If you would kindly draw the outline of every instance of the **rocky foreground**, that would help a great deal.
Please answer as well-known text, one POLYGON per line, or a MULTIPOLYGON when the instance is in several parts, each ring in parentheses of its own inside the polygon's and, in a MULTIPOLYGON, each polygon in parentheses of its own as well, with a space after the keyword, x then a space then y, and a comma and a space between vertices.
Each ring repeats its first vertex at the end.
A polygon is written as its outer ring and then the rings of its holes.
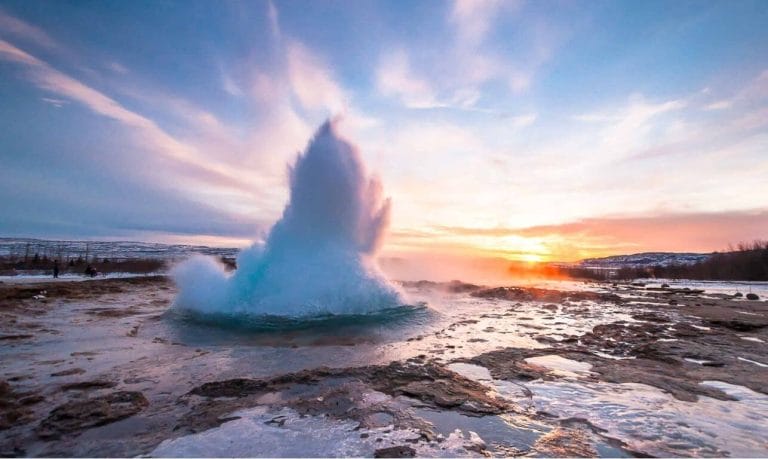
POLYGON ((424 324, 392 336, 369 330, 314 335, 312 330, 239 335, 238 341, 203 339, 214 331, 184 324, 166 314, 175 288, 163 276, 146 278, 23 285, 0 284, 0 455, 11 456, 258 455, 374 455, 382 458, 421 455, 645 456, 654 455, 768 455, 768 444, 760 434, 749 436, 750 424, 736 425, 730 438, 708 437, 706 428, 694 422, 747 410, 744 420, 764 423, 764 396, 768 395, 768 301, 687 289, 605 286, 588 291, 566 291, 529 288, 487 288, 466 284, 408 283, 403 288, 434 303, 454 303, 424 324), (632 414, 623 425, 590 413, 631 400, 650 400, 692 415, 654 420, 653 408, 633 425, 632 414), (286 444, 308 429, 338 441, 286 444), (224 437, 241 443, 239 449, 221 449, 224 437), (587 390, 600 404, 586 405, 587 390), (247 440, 237 428, 251 430, 247 440), (759 401, 754 405, 742 393, 759 401))

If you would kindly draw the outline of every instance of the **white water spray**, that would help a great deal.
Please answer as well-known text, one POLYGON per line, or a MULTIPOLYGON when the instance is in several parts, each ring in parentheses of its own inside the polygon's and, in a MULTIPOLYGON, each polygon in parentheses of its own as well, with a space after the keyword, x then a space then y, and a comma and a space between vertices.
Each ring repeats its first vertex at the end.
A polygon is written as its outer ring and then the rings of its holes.
POLYGON ((237 263, 238 269, 230 276, 214 258, 200 256, 192 258, 174 269, 173 276, 180 289, 174 307, 206 314, 230 314, 308 316, 327 314, 360 314, 400 305, 402 301, 396 288, 387 281, 376 264, 375 257, 389 222, 390 201, 382 199, 382 186, 376 178, 368 176, 356 147, 339 135, 336 121, 328 121, 320 127, 304 153, 299 156, 290 171, 290 198, 281 218, 271 230, 265 244, 256 244, 238 254, 237 263))

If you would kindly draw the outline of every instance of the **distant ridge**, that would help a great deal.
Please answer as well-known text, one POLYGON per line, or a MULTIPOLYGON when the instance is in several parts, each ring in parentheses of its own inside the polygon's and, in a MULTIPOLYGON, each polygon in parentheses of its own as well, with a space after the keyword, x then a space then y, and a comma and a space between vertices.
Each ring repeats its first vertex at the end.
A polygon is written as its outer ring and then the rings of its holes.
POLYGON ((115 259, 175 259, 184 258, 196 253, 229 258, 234 258, 240 250, 235 248, 221 248, 195 245, 152 243, 148 242, 118 241, 47 240, 43 239, 0 237, 0 257, 22 258, 26 255, 33 256, 37 253, 42 257, 67 259, 69 257, 75 257, 88 255, 92 257, 115 259))
POLYGON ((591 258, 582 260, 577 264, 586 268, 592 267, 601 268, 612 268, 635 267, 640 268, 658 266, 685 265, 692 265, 706 260, 712 256, 712 254, 698 253, 655 252, 644 252, 642 253, 624 255, 620 255, 598 258, 591 258))

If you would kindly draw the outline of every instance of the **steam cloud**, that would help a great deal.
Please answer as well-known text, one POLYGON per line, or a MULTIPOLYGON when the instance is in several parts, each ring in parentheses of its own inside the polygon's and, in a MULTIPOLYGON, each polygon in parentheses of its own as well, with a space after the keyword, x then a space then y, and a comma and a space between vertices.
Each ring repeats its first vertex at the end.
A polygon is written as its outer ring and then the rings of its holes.
POLYGON ((376 178, 367 175, 357 148, 338 134, 337 121, 328 121, 320 127, 304 153, 300 154, 290 171, 290 198, 281 218, 271 230, 265 244, 255 244, 238 255, 237 261, 238 269, 230 276, 214 258, 199 256, 191 258, 174 269, 173 276, 180 289, 174 307, 206 314, 238 314, 304 316, 327 314, 353 314, 366 313, 402 304, 398 290, 386 280, 376 264, 375 257, 389 222, 390 201, 382 199, 382 185, 376 178))

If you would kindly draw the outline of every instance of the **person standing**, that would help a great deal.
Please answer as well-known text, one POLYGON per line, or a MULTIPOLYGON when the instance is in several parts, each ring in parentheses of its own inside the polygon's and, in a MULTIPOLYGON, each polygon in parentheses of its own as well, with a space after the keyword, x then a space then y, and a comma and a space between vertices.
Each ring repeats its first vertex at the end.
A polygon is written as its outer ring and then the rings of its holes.
POLYGON ((59 260, 55 260, 54 262, 53 271, 53 278, 58 278, 59 276, 60 268, 59 264, 59 260))

